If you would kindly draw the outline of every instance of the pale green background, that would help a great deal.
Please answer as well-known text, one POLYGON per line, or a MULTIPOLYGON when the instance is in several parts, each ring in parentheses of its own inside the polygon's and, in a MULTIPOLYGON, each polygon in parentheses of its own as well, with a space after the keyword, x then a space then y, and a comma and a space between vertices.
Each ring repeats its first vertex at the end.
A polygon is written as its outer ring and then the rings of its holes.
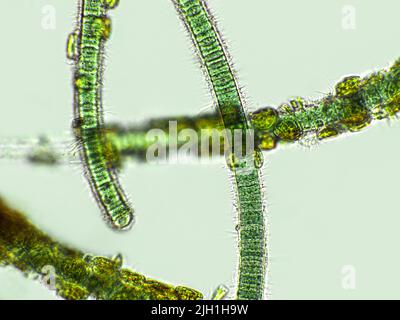
MULTIPOLYGON (((321 144, 311 149, 299 146, 281 149, 267 155, 264 171, 270 227, 269 291, 272 299, 317 298, 400 298, 400 258, 398 254, 400 217, 398 206, 400 148, 400 125, 394 121, 388 124, 384 121, 361 133, 321 144), (356 289, 343 290, 341 268, 350 264, 356 269, 356 289)), ((222 162, 208 165, 130 165, 123 175, 123 183, 135 204, 138 222, 129 233, 117 234, 106 227, 82 177, 79 165, 49 168, 2 161, 0 167, 0 193, 14 206, 25 212, 41 228, 61 241, 90 252, 107 255, 121 252, 126 258, 126 264, 145 274, 171 283, 192 286, 209 295, 219 283, 232 285, 236 267, 234 215, 229 174, 222 162)), ((230 49, 252 110, 267 104, 276 105, 295 95, 316 97, 333 89, 334 83, 346 74, 356 74, 386 66, 400 54, 400 3, 396 0, 332 1, 209 0, 230 49), (343 30, 343 5, 353 5, 356 10, 356 30, 343 30)), ((211 106, 211 99, 186 34, 169 0, 121 0, 120 6, 112 14, 114 31, 106 52, 105 107, 108 120, 137 121, 157 115, 196 114, 211 106)), ((2 115, 0 119, 0 136, 32 136, 40 134, 59 135, 68 130, 72 115, 71 65, 65 59, 66 35, 72 31, 76 13, 76 1, 58 0, 3 1, 0 27, 3 31, 0 58, 2 115), (41 25, 44 5, 53 5, 56 11, 56 30, 44 30, 41 25)), ((56 296, 35 281, 25 279, 19 272, 9 268, 0 270, 0 299, 52 299, 56 296)))

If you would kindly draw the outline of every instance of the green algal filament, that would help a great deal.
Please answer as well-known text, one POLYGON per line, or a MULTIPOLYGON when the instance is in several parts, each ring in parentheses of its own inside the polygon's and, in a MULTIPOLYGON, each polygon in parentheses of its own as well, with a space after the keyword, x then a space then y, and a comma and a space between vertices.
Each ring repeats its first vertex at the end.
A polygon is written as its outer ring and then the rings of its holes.
POLYGON ((109 38, 111 27, 110 20, 107 16, 107 10, 116 6, 118 1, 94 0, 82 0, 78 31, 71 34, 67 43, 67 56, 75 60, 74 89, 74 122, 73 127, 80 150, 81 161, 84 165, 85 174, 95 197, 105 217, 114 228, 121 229, 129 227, 133 221, 133 210, 127 200, 118 180, 117 173, 109 156, 112 152, 111 147, 104 138, 102 133, 104 126, 102 110, 102 82, 104 42, 109 38))
POLYGON ((29 276, 38 276, 49 275, 48 281, 52 281, 50 289, 56 290, 57 295, 63 298, 72 300, 93 298, 104 300, 191 300, 202 299, 203 295, 194 289, 182 286, 173 286, 144 276, 127 268, 122 268, 122 255, 117 255, 113 258, 85 254, 81 251, 64 245, 56 241, 45 234, 25 218, 23 214, 11 208, 0 198, 0 266, 13 266, 29 276), (47 274, 46 270, 53 273, 47 274))
MULTIPOLYGON (((335 91, 326 95, 319 99, 293 98, 282 104, 278 108, 270 107, 264 107, 251 113, 250 118, 254 131, 255 145, 263 151, 274 150, 280 143, 289 144, 307 139, 313 141, 325 141, 342 135, 360 131, 371 126, 375 121, 388 120, 397 117, 400 110, 400 82, 396 80, 399 62, 396 61, 390 68, 384 69, 368 74, 364 77, 352 76, 345 77, 335 85, 335 91), (352 83, 354 87, 352 93, 343 95, 343 89, 352 83), (352 100, 354 96, 362 97, 352 107, 352 100)), ((178 135, 176 144, 178 148, 187 143, 186 139, 180 137, 180 133, 189 129, 194 131, 200 137, 210 138, 208 145, 203 146, 200 138, 194 141, 198 145, 198 156, 224 155, 225 147, 222 132, 224 128, 218 113, 209 113, 196 116, 174 116, 150 119, 136 125, 130 125, 119 123, 107 124, 103 131, 108 147, 108 158, 116 168, 131 156, 138 161, 147 161, 146 154, 148 149, 154 142, 154 138, 149 138, 147 134, 154 129, 160 129, 165 133, 163 141, 158 141, 165 149, 169 149, 170 139, 169 131, 171 122, 176 122, 178 135), (210 153, 214 146, 215 141, 220 142, 220 149, 218 154, 210 153), (215 131, 217 140, 212 139, 215 131)), ((35 138, 0 138, 0 159, 27 160, 32 163, 49 164, 57 164, 76 160, 68 149, 70 144, 69 137, 42 137, 35 138)))
POLYGON ((334 93, 326 96, 319 100, 309 100, 298 98, 292 99, 287 103, 283 104, 276 110, 266 108, 253 114, 252 119, 255 126, 261 128, 276 141, 289 142, 300 141, 305 138, 311 137, 322 140, 338 136, 344 133, 357 132, 369 126, 375 120, 389 119, 396 116, 400 110, 400 63, 398 59, 390 68, 369 74, 365 77, 355 76, 346 77, 336 84, 334 93))
MULTIPOLYGON (((400 82, 396 80, 398 71, 399 61, 389 67, 369 74, 361 78, 357 76, 349 76, 339 81, 335 86, 335 91, 326 95, 319 99, 294 98, 282 104, 278 108, 270 107, 264 107, 251 113, 250 118, 254 131, 255 145, 263 151, 274 150, 280 143, 287 144, 298 142, 308 138, 315 141, 326 140, 345 134, 356 132, 369 127, 376 121, 387 120, 397 117, 400 110, 400 82), (356 87, 345 94, 343 90, 351 84, 356 87)), ((199 157, 224 154, 226 148, 222 133, 224 127, 217 113, 209 113, 198 116, 174 116, 150 119, 136 125, 129 125, 118 123, 107 124, 103 132, 104 138, 109 151, 107 155, 115 167, 121 166, 123 161, 130 157, 134 158, 138 161, 146 161, 146 153, 148 149, 154 142, 153 138, 148 137, 148 133, 154 129, 159 129, 165 133, 163 141, 158 141, 165 149, 169 148, 171 138, 169 133, 171 121, 177 124, 177 148, 187 144, 187 140, 180 136, 181 132, 190 129, 199 137, 210 138, 208 145, 202 146, 202 139, 196 139, 193 143, 197 144, 199 157), (215 142, 219 142, 220 151, 216 154, 211 153, 215 142)), ((76 160, 68 149, 70 144, 69 137, 49 138, 43 136, 36 138, 0 138, 0 159, 25 159, 32 163, 55 164, 76 160)))
MULTIPOLYGON (((266 237, 264 217, 264 206, 261 185, 261 179, 259 168, 262 164, 260 152, 256 149, 255 153, 250 156, 242 157, 233 153, 228 154, 228 163, 233 173, 237 202, 239 225, 239 272, 238 276, 237 299, 262 299, 264 294, 266 265, 266 237)), ((200 0, 173 0, 192 38, 207 76, 211 84, 213 94, 217 103, 219 112, 225 129, 231 130, 240 129, 245 132, 251 127, 245 112, 241 95, 224 46, 213 19, 204 1, 200 0)))
MULTIPOLYGON (((337 83, 334 91, 318 99, 293 98, 277 107, 264 107, 255 111, 250 114, 250 119, 254 132, 255 146, 264 151, 274 150, 279 144, 312 141, 324 141, 342 135, 360 131, 371 126, 373 122, 397 117, 400 110, 400 59, 388 68, 367 74, 363 77, 357 76, 349 76, 344 78, 337 83)), ((220 132, 225 128, 216 113, 212 113, 192 117, 186 116, 162 118, 149 120, 141 125, 135 127, 121 126, 120 124, 108 125, 107 138, 116 150, 119 157, 134 156, 139 160, 143 160, 147 149, 154 142, 146 137, 146 132, 156 128, 162 129, 166 133, 165 146, 169 145, 168 127, 172 120, 177 122, 178 134, 182 131, 188 129, 194 130, 199 137, 205 134, 211 135, 213 131, 217 132, 217 142, 221 142, 220 154, 223 155, 225 148, 220 132)), ((201 149, 201 141, 194 141, 198 143, 199 157, 208 151, 201 149)), ((185 139, 178 139, 177 146, 185 144, 185 139)), ((211 149, 215 140, 210 140, 211 149)))

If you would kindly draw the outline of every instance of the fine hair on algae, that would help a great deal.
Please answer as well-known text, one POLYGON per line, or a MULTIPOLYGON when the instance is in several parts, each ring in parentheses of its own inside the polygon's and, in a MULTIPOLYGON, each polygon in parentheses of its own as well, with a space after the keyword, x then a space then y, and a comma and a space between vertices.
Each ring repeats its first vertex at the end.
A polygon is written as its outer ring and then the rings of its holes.
MULTIPOLYGON (((247 114, 246 108, 227 49, 206 2, 202 0, 173 0, 174 4, 189 34, 211 91, 217 109, 212 113, 195 116, 185 116, 151 119, 133 127, 122 123, 103 123, 102 88, 104 68, 104 45, 111 33, 111 23, 107 11, 117 6, 118 1, 79 0, 79 11, 77 28, 67 39, 67 56, 74 64, 74 111, 73 130, 84 172, 95 198, 108 222, 116 229, 129 229, 133 220, 133 210, 119 182, 117 174, 123 160, 130 157, 146 162, 145 154, 152 142, 145 133, 153 128, 165 129, 171 121, 178 121, 179 130, 192 129, 197 135, 204 129, 209 130, 214 129, 221 134, 215 142, 220 143, 225 136, 224 130, 254 130, 254 154, 244 158, 225 151, 232 142, 225 138, 220 146, 218 155, 225 156, 230 172, 237 213, 237 222, 239 262, 234 296, 239 299, 260 299, 265 297, 268 249, 266 212, 261 168, 263 164, 261 152, 275 150, 279 144, 293 144, 312 136, 317 141, 324 141, 347 134, 359 132, 379 120, 395 118, 400 110, 400 61, 396 61, 388 68, 359 76, 352 75, 343 77, 335 86, 333 91, 317 99, 292 98, 277 107, 266 106, 247 114)), ((26 273, 41 274, 44 263, 55 265, 59 279, 57 293, 66 299, 103 298, 165 298, 170 299, 201 298, 201 294, 191 289, 163 284, 122 268, 121 257, 110 258, 85 254, 77 250, 68 248, 45 235, 28 222, 23 216, 0 201, 0 229, 8 231, 0 234, 0 263, 13 265, 26 273), (123 281, 111 289, 106 285, 121 277, 123 281), (140 284, 139 288, 131 288, 128 284, 140 284)), ((50 148, 52 140, 40 140, 35 150, 25 158, 34 163, 58 164, 63 153, 54 154, 50 148)), ((227 295, 226 287, 220 286, 213 296, 221 298, 227 295)), ((171 141, 168 136, 162 142, 167 146, 171 141)), ((178 145, 185 145, 183 139, 178 145)))
POLYGON ((93 194, 104 216, 113 228, 119 229, 126 229, 132 226, 133 218, 133 209, 119 181, 117 171, 113 164, 113 149, 104 138, 104 120, 102 106, 102 83, 103 75, 104 43, 110 37, 111 29, 111 21, 107 15, 109 9, 115 8, 119 1, 93 0, 82 0, 80 5, 77 30, 68 36, 67 45, 67 57, 75 61, 74 76, 74 115, 73 128, 79 148, 81 161, 83 165, 83 170, 91 188, 93 194))
MULTIPOLYGON (((236 299, 262 299, 265 293, 266 255, 265 207, 262 188, 260 168, 262 167, 262 155, 258 148, 255 148, 254 153, 249 156, 242 157, 231 153, 227 155, 227 164, 233 176, 233 184, 235 192, 239 229, 238 233, 239 241, 239 262, 236 295, 236 299)), ((206 2, 201 0, 172 0, 193 42, 210 86, 220 116, 225 129, 229 130, 240 129, 245 132, 251 128, 239 87, 225 46, 217 29, 215 21, 207 7, 206 2)))

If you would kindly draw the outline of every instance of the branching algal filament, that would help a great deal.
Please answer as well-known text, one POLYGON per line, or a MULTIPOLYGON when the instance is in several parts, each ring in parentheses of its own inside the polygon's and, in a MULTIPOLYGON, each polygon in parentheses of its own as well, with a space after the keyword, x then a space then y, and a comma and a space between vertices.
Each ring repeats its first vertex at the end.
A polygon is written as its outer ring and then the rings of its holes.
POLYGON ((90 184, 93 193, 106 219, 117 229, 126 229, 133 223, 133 211, 119 183, 116 170, 113 166, 114 159, 110 159, 111 147, 104 139, 104 135, 101 134, 104 124, 102 109, 102 86, 104 42, 110 37, 111 23, 107 15, 108 9, 114 8, 118 1, 106 0, 81 0, 78 30, 69 36, 67 44, 67 56, 75 60, 74 81, 74 120, 73 127, 80 150, 80 156, 83 164, 86 177, 90 184))

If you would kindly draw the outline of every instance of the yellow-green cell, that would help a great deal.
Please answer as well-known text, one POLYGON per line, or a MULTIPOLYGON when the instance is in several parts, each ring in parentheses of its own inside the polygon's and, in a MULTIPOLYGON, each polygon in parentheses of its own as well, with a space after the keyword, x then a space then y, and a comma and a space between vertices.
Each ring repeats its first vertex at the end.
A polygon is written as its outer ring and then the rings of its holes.
POLYGON ((103 0, 103 2, 104 6, 108 9, 113 9, 117 7, 119 3, 119 0, 103 0))
POLYGON ((277 122, 278 118, 278 114, 277 110, 271 107, 267 107, 256 111, 252 113, 251 116, 252 125, 258 130, 268 130, 277 122))
POLYGON ((323 128, 317 132, 317 138, 320 140, 328 139, 329 138, 336 137, 339 133, 340 132, 336 129, 331 127, 325 127, 323 128))
POLYGON ((296 119, 295 117, 282 117, 284 118, 280 119, 278 123, 274 129, 274 134, 279 138, 282 140, 287 141, 296 141, 302 136, 303 132, 301 125, 296 119))
POLYGON ((369 110, 355 103, 354 104, 350 103, 351 104, 346 104, 341 107, 345 110, 343 112, 343 116, 339 122, 341 124, 345 126, 346 130, 353 132, 359 131, 366 127, 371 123, 372 119, 370 115, 369 110))
POLYGON ((361 78, 358 76, 348 76, 350 77, 346 77, 335 86, 335 89, 336 95, 340 97, 345 96, 352 95, 358 92, 361 82, 361 78))

